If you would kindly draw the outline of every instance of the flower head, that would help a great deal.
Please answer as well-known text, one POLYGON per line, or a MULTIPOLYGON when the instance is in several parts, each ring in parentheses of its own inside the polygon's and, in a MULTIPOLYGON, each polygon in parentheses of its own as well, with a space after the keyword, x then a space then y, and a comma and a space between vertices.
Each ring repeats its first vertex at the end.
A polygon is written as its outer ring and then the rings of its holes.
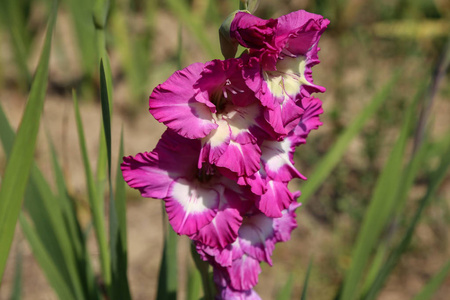
POLYGON ((310 94, 326 90, 313 83, 311 67, 318 63, 318 42, 329 21, 320 16, 302 11, 298 11, 276 19, 263 20, 244 12, 236 13, 228 19, 221 32, 226 57, 234 56, 237 42, 248 49, 240 57, 193 64, 175 73, 155 88, 149 99, 149 112, 168 127, 153 151, 125 157, 121 166, 124 179, 131 187, 139 190, 144 197, 163 199, 171 227, 177 232, 192 239, 202 259, 209 262, 214 267, 214 279, 218 289, 217 299, 261 299, 252 288, 257 284, 262 262, 272 265, 272 254, 276 243, 289 240, 292 230, 297 227, 295 210, 301 205, 295 201, 301 193, 289 191, 288 184, 294 178, 306 179, 294 166, 294 153, 297 146, 304 144, 309 133, 321 125, 319 116, 322 112, 322 102, 310 94))

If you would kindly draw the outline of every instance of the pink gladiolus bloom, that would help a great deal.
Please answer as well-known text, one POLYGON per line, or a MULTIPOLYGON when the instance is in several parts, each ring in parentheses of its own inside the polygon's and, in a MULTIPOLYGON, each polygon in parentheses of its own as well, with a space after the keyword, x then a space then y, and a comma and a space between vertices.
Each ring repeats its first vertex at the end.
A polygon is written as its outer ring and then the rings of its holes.
POLYGON ((235 240, 242 221, 240 212, 246 209, 247 203, 236 191, 240 190, 239 186, 235 183, 217 173, 211 166, 197 169, 197 159, 201 144, 199 140, 192 140, 184 138, 168 129, 163 135, 153 152, 140 153, 135 156, 124 157, 121 168, 125 181, 132 187, 139 190, 144 197, 160 198, 164 200, 170 224, 177 233, 188 235, 192 238, 212 247, 223 246, 227 245, 235 240))
POLYGON ((238 41, 242 45, 249 48, 249 53, 247 67, 244 71, 244 77, 249 88, 254 91, 256 96, 267 109, 264 116, 278 134, 286 135, 290 131, 289 124, 295 121, 301 112, 295 104, 303 97, 308 97, 315 92, 325 92, 324 88, 313 83, 311 67, 319 63, 317 54, 318 50, 318 43, 321 35, 330 22, 321 16, 303 11, 297 11, 273 20, 265 21, 244 12, 237 13, 231 25, 230 36, 238 41), (265 42, 260 43, 255 42, 262 37, 265 42))
POLYGON ((263 108, 259 105, 254 93, 246 85, 242 77, 242 67, 243 61, 238 59, 230 59, 225 61, 215 60, 206 64, 195 63, 180 71, 175 72, 167 81, 155 88, 149 100, 150 111, 157 120, 163 123, 182 136, 191 139, 200 139, 202 145, 198 161, 199 168, 205 163, 227 169, 239 176, 254 174, 259 168, 259 162, 261 153, 257 141, 274 134, 270 126, 263 117, 263 108))
POLYGON ((301 205, 298 203, 292 203, 288 209, 283 210, 281 217, 277 218, 270 218, 256 211, 245 217, 235 242, 224 248, 219 248, 209 247, 197 242, 197 250, 202 259, 210 261, 214 268, 214 273, 216 284, 220 287, 229 287, 232 291, 236 291, 248 293, 258 282, 258 275, 261 271, 260 264, 263 261, 272 266, 271 256, 277 242, 284 242, 290 239, 290 233, 297 227, 295 210, 301 205))
POLYGON ((164 201, 169 221, 175 232, 186 235, 192 240, 201 258, 212 265, 218 292, 217 299, 260 300, 253 288, 257 284, 262 262, 272 265, 272 254, 276 243, 289 240, 293 229, 297 227, 295 210, 301 205, 295 201, 300 195, 300 191, 292 193, 287 186, 293 178, 306 179, 294 166, 294 152, 299 145, 304 144, 309 133, 321 125, 319 115, 323 113, 321 100, 313 97, 312 93, 326 91, 313 83, 311 68, 318 63, 318 42, 329 22, 321 16, 302 11, 297 11, 277 19, 263 20, 245 12, 239 12, 229 18, 222 35, 234 48, 237 42, 248 49, 240 57, 193 64, 175 73, 155 88, 149 99, 149 112, 168 127, 153 151, 122 158, 121 171, 129 186, 140 191, 143 197, 158 198, 164 201))

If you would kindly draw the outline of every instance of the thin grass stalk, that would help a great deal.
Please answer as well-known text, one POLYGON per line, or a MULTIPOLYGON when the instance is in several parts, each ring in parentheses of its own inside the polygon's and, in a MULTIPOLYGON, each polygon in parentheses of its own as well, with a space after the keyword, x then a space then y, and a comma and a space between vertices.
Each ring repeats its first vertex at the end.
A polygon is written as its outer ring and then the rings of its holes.
POLYGON ((345 130, 338 137, 332 148, 327 153, 325 156, 315 168, 313 172, 309 177, 308 180, 302 188, 301 202, 305 205, 310 199, 310 198, 324 182, 341 159, 353 139, 362 129, 364 125, 370 118, 389 97, 391 91, 400 77, 401 70, 398 70, 373 98, 371 100, 367 106, 360 112, 345 130))
POLYGON ((370 289, 363 298, 365 300, 370 300, 375 299, 390 274, 399 261, 401 256, 409 245, 416 227, 425 209, 433 198, 438 188, 445 177, 450 166, 450 156, 446 154, 450 153, 450 143, 448 143, 447 153, 442 157, 439 165, 430 178, 430 182, 425 196, 420 200, 419 205, 409 225, 407 230, 399 244, 389 256, 370 289))
POLYGON ((99 194, 97 189, 89 162, 89 158, 86 147, 86 143, 77 99, 76 92, 73 90, 73 97, 75 116, 79 139, 79 143, 84 165, 86 182, 91 210, 94 228, 96 234, 98 246, 100 253, 100 262, 103 278, 106 286, 109 286, 110 274, 109 254, 106 234, 104 212, 104 207, 102 198, 99 198, 99 194))
POLYGON ((450 64, 450 34, 447 40, 447 42, 442 52, 440 59, 439 59, 433 74, 430 86, 429 87, 425 96, 424 106, 421 111, 415 135, 413 153, 417 151, 421 144, 424 137, 425 130, 426 124, 428 120, 434 100, 437 91, 440 83, 444 77, 450 64))
MULTIPOLYGON (((177 240, 178 236, 173 230, 170 225, 164 216, 163 220, 164 240, 163 252, 159 270, 158 281, 157 294, 156 299, 177 300, 178 278, 178 270, 177 247, 177 240)), ((163 202, 162 205, 162 213, 165 217, 165 207, 163 202)))

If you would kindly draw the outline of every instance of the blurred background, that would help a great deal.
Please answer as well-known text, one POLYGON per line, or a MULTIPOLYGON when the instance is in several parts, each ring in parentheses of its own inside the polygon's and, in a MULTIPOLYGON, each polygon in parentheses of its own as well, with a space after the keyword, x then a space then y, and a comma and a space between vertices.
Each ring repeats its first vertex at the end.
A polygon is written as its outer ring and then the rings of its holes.
MULTIPOLYGON (((438 166, 450 140, 450 76, 445 66, 449 61, 450 2, 445 0, 319 0, 262 0, 254 15, 264 18, 273 18, 301 9, 322 15, 332 21, 319 42, 321 63, 313 68, 314 82, 328 89, 324 94, 316 95, 323 101, 324 113, 321 118, 324 124, 319 130, 311 132, 307 144, 299 147, 295 157, 297 168, 308 178, 342 134, 375 98, 385 98, 382 104, 360 127, 345 147, 344 153, 328 176, 302 200, 306 203, 298 211, 298 228, 293 232, 291 242, 276 245, 273 268, 264 264, 256 290, 264 299, 273 299, 292 275, 294 279, 293 298, 299 299, 306 270, 311 259, 313 263, 309 284, 309 299, 333 299, 352 260, 352 249, 379 176, 400 133, 407 109, 418 101, 413 120, 414 125, 402 159, 407 163, 425 137, 433 146, 423 159, 405 203, 379 239, 384 249, 393 246, 416 210, 420 198, 424 196, 432 172, 438 166)), ((112 145, 118 144, 122 127, 124 131, 125 156, 152 150, 164 129, 148 112, 147 101, 152 89, 176 70, 192 63, 221 58, 218 36, 218 29, 223 20, 239 6, 237 0, 112 0, 110 6, 106 30, 106 44, 111 66, 113 98, 112 145)), ((46 178, 51 178, 51 152, 48 147, 46 131, 53 141, 64 173, 69 194, 74 199, 80 224, 90 227, 90 213, 72 103, 72 89, 77 90, 91 164, 96 165, 101 118, 96 35, 92 20, 91 0, 60 0, 51 51, 47 93, 35 157, 46 178)), ((14 129, 19 124, 42 47, 52 0, 1 0, 0 8, 0 102, 14 129)), ((447 175, 424 212, 410 243, 377 299, 411 299, 450 258, 450 176, 447 175)), ((128 250, 130 287, 134 299, 155 299, 158 271, 163 244, 161 203, 157 200, 141 198, 139 194, 127 187, 128 250)), ((23 256, 22 299, 57 299, 35 259, 18 225, 0 292, 0 299, 8 299, 13 287, 17 252, 23 256)), ((184 297, 185 270, 191 261, 187 238, 180 238, 178 253, 181 268, 180 297, 184 297)), ((450 292, 449 277, 432 299, 448 299, 450 292)), ((94 259, 99 253, 92 233, 88 240, 89 252, 94 259)), ((0 170, 4 170, 6 160, 4 151, 0 149, 0 170)), ((291 189, 301 189, 309 183, 297 181, 291 189)), ((94 271, 100 268, 93 259, 94 271)), ((114 150, 113 161, 118 159, 114 150)))

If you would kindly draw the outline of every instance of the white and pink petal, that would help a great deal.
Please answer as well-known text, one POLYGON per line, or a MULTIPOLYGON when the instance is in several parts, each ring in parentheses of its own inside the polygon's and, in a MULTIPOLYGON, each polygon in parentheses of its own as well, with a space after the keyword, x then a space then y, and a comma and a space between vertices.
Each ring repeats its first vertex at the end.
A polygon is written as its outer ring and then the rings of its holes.
POLYGON ((199 79, 204 66, 202 63, 195 63, 182 70, 176 72, 163 83, 157 86, 153 91, 149 99, 149 110, 156 120, 163 123, 172 130, 185 137, 192 139, 205 137, 209 132, 217 127, 214 121, 210 108, 204 103, 198 102, 195 98, 195 92, 193 88, 194 83, 199 79))
POLYGON ((293 156, 295 149, 295 145, 292 137, 290 136, 279 142, 277 141, 264 141, 261 147, 262 154, 261 155, 261 160, 263 163, 264 169, 269 179, 273 179, 279 181, 287 182, 294 178, 307 179, 294 167, 293 156))
POLYGON ((258 209, 268 217, 273 218, 278 218, 283 216, 282 211, 287 208, 288 208, 291 203, 294 202, 294 198, 292 194, 289 190, 286 183, 277 181, 269 180, 267 183, 267 189, 266 193, 261 196, 256 202, 258 209))
POLYGON ((168 213, 169 222, 172 226, 175 232, 179 234, 192 235, 211 222, 217 213, 220 201, 220 193, 208 186, 202 186, 202 183, 189 181, 183 178, 178 178, 170 186, 167 197, 164 199, 167 215, 168 213))

